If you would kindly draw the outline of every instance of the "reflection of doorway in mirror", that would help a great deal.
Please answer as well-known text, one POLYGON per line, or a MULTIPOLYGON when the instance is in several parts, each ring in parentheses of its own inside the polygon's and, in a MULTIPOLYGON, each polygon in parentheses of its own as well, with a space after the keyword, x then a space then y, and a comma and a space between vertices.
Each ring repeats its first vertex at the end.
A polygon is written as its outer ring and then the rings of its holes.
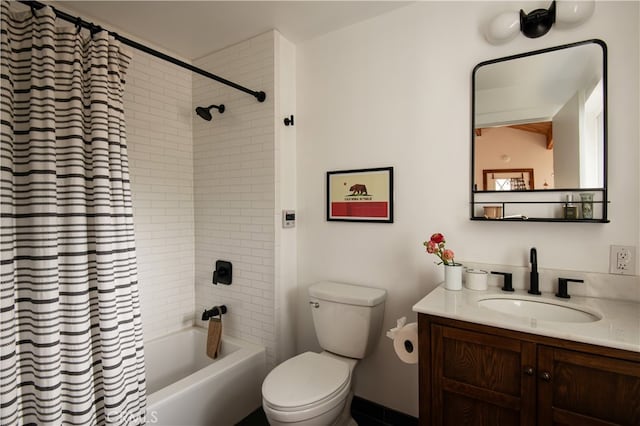
POLYGON ((494 184, 495 186, 493 189, 500 191, 510 191, 511 189, 511 179, 505 178, 498 178, 494 180, 494 184))
POLYGON ((487 169, 483 170, 483 190, 487 191, 523 191, 535 189, 534 173, 533 169, 524 169, 487 169))

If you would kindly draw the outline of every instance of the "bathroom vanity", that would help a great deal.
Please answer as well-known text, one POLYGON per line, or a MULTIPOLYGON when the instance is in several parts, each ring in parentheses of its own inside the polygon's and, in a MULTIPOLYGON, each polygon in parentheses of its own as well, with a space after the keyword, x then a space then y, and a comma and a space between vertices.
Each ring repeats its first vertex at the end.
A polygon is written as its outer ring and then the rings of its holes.
POLYGON ((438 287, 413 307, 418 314, 419 340, 419 363, 420 425, 545 425, 559 424, 574 425, 640 425, 640 305, 634 302, 578 297, 572 298, 570 303, 558 302, 552 294, 530 297, 522 289, 507 297, 496 288, 481 292, 469 290, 451 291, 438 287), (507 314, 490 309, 478 302, 500 298, 531 302, 540 301, 569 309, 577 308, 594 317, 590 319, 571 318, 556 322, 553 312, 544 318, 544 311, 535 318, 520 314, 507 314))

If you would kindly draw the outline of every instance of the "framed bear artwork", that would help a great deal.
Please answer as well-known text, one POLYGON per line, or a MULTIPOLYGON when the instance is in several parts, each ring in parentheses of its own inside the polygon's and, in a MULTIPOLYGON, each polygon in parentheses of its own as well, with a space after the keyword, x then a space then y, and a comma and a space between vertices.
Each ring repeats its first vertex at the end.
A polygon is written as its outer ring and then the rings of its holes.
POLYGON ((393 167, 331 171, 326 173, 326 217, 328 221, 374 222, 393 223, 393 167))

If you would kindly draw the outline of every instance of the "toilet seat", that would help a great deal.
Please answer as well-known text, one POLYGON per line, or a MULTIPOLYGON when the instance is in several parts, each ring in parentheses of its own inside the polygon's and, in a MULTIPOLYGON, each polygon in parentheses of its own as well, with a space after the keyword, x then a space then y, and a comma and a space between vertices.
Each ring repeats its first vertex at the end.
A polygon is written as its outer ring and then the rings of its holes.
POLYGON ((350 384, 350 369, 348 364, 335 358, 312 352, 305 352, 284 362, 275 368, 267 375, 262 387, 263 400, 272 408, 278 411, 303 411, 323 404, 333 399, 338 395, 349 392, 350 384))

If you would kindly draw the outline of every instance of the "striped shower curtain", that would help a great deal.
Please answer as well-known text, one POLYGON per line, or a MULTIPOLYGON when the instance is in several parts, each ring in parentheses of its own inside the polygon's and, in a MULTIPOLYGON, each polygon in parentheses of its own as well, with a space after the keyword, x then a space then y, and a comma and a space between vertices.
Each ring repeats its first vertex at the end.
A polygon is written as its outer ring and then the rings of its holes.
POLYGON ((79 33, 71 24, 68 28, 56 27, 54 11, 49 6, 37 11, 14 12, 2 1, 1 64, 1 166, 0 425, 77 425, 112 424, 133 425, 143 423, 146 401, 142 331, 139 304, 133 221, 123 113, 123 78, 131 58, 106 31, 91 35, 79 33))

